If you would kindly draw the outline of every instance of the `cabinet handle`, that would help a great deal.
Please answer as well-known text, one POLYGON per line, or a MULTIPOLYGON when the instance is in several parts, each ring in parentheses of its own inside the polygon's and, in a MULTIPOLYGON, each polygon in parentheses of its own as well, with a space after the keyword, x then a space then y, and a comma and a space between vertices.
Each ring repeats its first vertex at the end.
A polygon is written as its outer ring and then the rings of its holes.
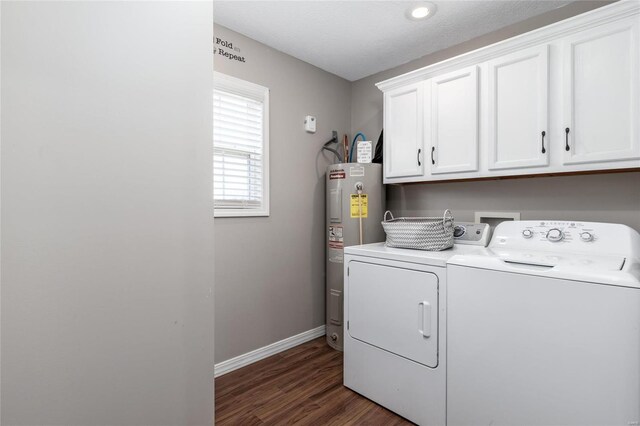
POLYGON ((570 129, 568 126, 565 130, 565 149, 566 151, 570 151, 569 140, 569 135, 570 129))
POLYGON ((420 156, 421 152, 421 149, 418 149, 417 156, 417 160, 418 166, 421 166, 420 156))
POLYGON ((545 131, 542 131, 541 135, 542 139, 541 137, 542 145, 542 149, 541 151, 544 155, 546 152, 545 146, 544 144, 544 140, 546 133, 545 131))
POLYGON ((433 165, 435 165, 435 161, 434 157, 435 147, 432 147, 431 154, 431 160, 433 165))

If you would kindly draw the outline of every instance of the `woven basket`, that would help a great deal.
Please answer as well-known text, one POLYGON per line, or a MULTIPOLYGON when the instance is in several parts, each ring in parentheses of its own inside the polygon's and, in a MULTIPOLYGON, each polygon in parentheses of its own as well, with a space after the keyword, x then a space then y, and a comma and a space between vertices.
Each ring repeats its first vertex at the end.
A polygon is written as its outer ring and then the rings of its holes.
POLYGON ((439 251, 447 249, 453 246, 454 242, 453 236, 454 226, 454 219, 450 210, 447 209, 444 213, 443 217, 424 217, 406 218, 404 217, 395 219, 390 211, 386 211, 382 225, 387 236, 386 245, 391 247, 405 248, 432 251, 439 251), (388 214, 392 219, 387 219, 388 214))

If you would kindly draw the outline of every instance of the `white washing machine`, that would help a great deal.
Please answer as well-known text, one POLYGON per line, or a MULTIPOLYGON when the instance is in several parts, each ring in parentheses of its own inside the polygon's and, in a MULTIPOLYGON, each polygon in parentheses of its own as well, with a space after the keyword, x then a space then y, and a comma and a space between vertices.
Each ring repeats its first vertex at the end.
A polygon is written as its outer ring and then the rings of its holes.
MULTIPOLYGON (((346 326, 344 344, 344 385, 414 422, 429 425, 444 425, 446 420, 446 261, 455 254, 467 254, 483 249, 478 246, 456 244, 452 249, 436 252, 390 248, 382 243, 345 247, 344 315, 346 326)), ((486 225, 464 224, 466 232, 457 231, 456 242, 464 238, 466 243, 486 245, 488 229, 486 225)))
POLYGON ((640 421, 640 234, 625 225, 562 221, 518 221, 501 223, 495 230, 489 247, 484 251, 454 256, 449 259, 447 273, 447 425, 638 425, 640 421))

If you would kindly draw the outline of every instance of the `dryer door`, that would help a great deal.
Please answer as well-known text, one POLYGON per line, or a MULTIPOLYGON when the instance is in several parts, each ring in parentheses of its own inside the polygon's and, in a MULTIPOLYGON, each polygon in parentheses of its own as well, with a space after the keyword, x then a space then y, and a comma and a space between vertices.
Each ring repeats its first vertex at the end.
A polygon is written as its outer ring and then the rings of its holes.
POLYGON ((437 367, 438 360, 438 277, 433 273, 352 261, 349 265, 349 274, 347 278, 348 292, 348 306, 347 331, 353 338, 430 367, 437 367))

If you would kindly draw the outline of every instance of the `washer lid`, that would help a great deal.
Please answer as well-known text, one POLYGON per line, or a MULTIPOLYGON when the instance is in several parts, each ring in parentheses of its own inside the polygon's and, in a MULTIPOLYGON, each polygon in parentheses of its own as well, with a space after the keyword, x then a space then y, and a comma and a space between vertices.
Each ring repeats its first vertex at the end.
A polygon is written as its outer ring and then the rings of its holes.
POLYGON ((512 250, 508 250, 492 249, 491 251, 504 262, 517 264, 550 267, 575 268, 579 270, 585 268, 610 271, 620 271, 625 264, 626 258, 619 256, 600 256, 573 254, 569 255, 565 253, 543 252, 512 250))
POLYGON ((493 248, 467 254, 462 254, 451 257, 447 263, 448 267, 452 265, 514 273, 601 284, 640 288, 640 264, 637 260, 620 256, 600 256, 547 252, 538 252, 519 250, 502 250, 493 248))

